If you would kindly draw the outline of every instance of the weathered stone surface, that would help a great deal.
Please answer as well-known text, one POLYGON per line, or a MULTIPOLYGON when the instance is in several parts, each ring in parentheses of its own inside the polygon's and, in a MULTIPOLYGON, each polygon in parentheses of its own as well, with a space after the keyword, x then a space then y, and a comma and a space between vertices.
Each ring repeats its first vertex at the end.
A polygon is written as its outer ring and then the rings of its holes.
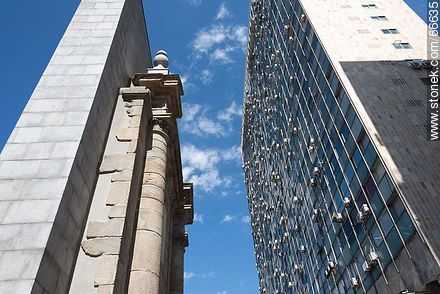
POLYGON ((129 115, 131 117, 137 116, 141 117, 140 116, 142 112, 142 106, 133 106, 127 109, 128 116, 129 115))
POLYGON ((104 256, 99 257, 99 261, 98 268, 94 282, 95 286, 102 285, 112 285, 114 282, 116 274, 117 267, 118 257, 117 255, 102 255, 104 256))
POLYGON ((109 217, 110 219, 115 218, 124 218, 126 215, 127 206, 123 205, 115 205, 111 207, 109 213, 109 217))
POLYGON ((153 140, 152 148, 156 148, 164 152, 167 152, 167 144, 166 144, 162 141, 157 140, 153 140))
POLYGON ((44 250, 42 248, 37 250, 26 250, 22 251, 18 250, 14 251, 4 251, 0 258, 0 286, 2 283, 2 281, 17 280, 25 280, 32 279, 35 275, 38 269, 41 258, 41 255, 44 250))
POLYGON ((87 238, 108 237, 118 237, 122 236, 123 225, 124 223, 123 219, 112 219, 106 222, 91 222, 89 225, 87 232, 87 238))
MULTIPOLYGON (((165 144, 167 144, 168 138, 169 137, 165 134, 161 132, 160 134, 156 132, 153 135, 153 141, 160 141, 164 143, 165 144)), ((156 114, 156 109, 155 112, 156 114)))
POLYGON ((54 220, 60 200, 58 199, 51 200, 33 200, 15 201, 11 203, 5 216, 3 219, 3 224, 26 223, 51 222, 54 220))
POLYGON ((138 222, 137 227, 138 230, 145 230, 154 232, 161 236, 162 234, 163 218, 162 214, 152 210, 144 210, 139 212, 138 222))
MULTIPOLYGON (((21 229, 19 233, 17 233, 15 243, 13 249, 16 250, 35 249, 42 248, 46 245, 48 236, 49 236, 52 225, 51 223, 32 223, 30 224, 20 224, 21 229), (35 234, 36 231, 39 234, 35 234)), ((2 225, 1 229, 5 228, 2 225)))
POLYGON ((155 173, 147 173, 144 175, 143 184, 154 185, 163 189, 165 189, 165 181, 164 177, 159 174, 155 173))
POLYGON ((165 174, 166 170, 166 166, 164 162, 162 160, 154 158, 149 158, 145 166, 145 171, 146 173, 150 173, 165 174))
MULTIPOLYGON (((129 101, 131 102, 126 102, 125 105, 127 107, 139 106, 143 106, 144 103, 143 98, 141 99, 137 99, 129 101)), ((142 89, 138 91, 137 89, 136 91, 136 87, 132 87, 131 89, 130 87, 128 91, 132 93, 131 94, 138 92, 142 95, 147 95, 146 90, 144 87, 141 87, 142 89)))
POLYGON ((138 140, 132 140, 132 142, 131 140, 127 149, 127 153, 132 153, 136 152, 136 149, 138 144, 138 140))
MULTIPOLYGON (((0 284, 0 293, 16 294, 31 293, 33 282, 32 280, 13 280, 9 281, 2 281, 0 284)), ((41 294, 37 292, 36 294, 41 294)))
POLYGON ((97 289, 97 294, 113 294, 114 287, 111 285, 100 285, 97 289))
POLYGON ((137 117, 132 117, 129 122, 131 128, 132 127, 138 127, 140 126, 141 116, 135 116, 137 117))
MULTIPOLYGON (((37 287, 38 283, 44 284, 45 293, 67 293, 73 271, 82 271, 72 256, 77 254, 84 227, 77 229, 61 226, 72 211, 70 199, 73 192, 81 195, 79 201, 88 208, 93 196, 90 192, 96 183, 99 160, 103 153, 112 116, 118 89, 126 85, 130 77, 144 69, 151 63, 141 1, 109 0, 83 0, 78 2, 79 8, 32 96, 8 142, 11 146, 1 158, 0 167, 0 176, 5 179, 6 184, 0 183, 2 187, 0 199, 17 202, 5 216, 11 227, 22 228, 17 234, 17 247, 13 250, 0 250, 0 293, 23 294, 30 293, 33 284, 32 294, 43 293, 43 289, 37 287), (48 238, 51 244, 62 244, 54 257, 47 253, 48 238), (74 166, 80 167, 73 181, 71 177, 74 166), (45 271, 36 272, 40 264, 45 264, 45 271)), ((78 211, 77 225, 85 226, 88 210, 78 211)), ((84 290, 72 293, 95 293, 93 286, 93 273, 84 290)), ((10 234, 3 239, 10 240, 10 234)), ((105 197, 102 202, 105 210, 105 197)))
POLYGON ((132 267, 132 271, 148 271, 158 275, 160 274, 160 268, 161 258, 160 258, 162 247, 161 249, 162 238, 154 232, 148 231, 136 231, 136 244, 140 244, 135 247, 133 255, 132 267))
POLYGON ((92 257, 97 257, 103 254, 110 255, 115 255, 119 254, 120 244, 122 239, 118 237, 108 237, 106 238, 95 238, 83 241, 81 245, 82 249, 88 255, 92 257))
POLYGON ((133 169, 134 161, 134 154, 128 154, 120 155, 122 154, 119 154, 115 155, 108 155, 104 156, 103 160, 100 167, 100 173, 110 173, 118 171, 128 170, 132 170, 133 169))
POLYGON ((127 204, 130 186, 130 182, 115 182, 111 184, 109 195, 107 201, 107 205, 111 205, 110 206, 114 205, 123 204, 127 204))
POLYGON ((140 201, 139 211, 151 210, 156 212, 157 213, 162 214, 163 212, 163 203, 160 201, 154 198, 148 197, 142 197, 140 201))
POLYGON ((149 159, 152 158, 157 158, 165 162, 166 160, 166 154, 161 150, 157 148, 155 148, 153 149, 148 151, 147 155, 149 159))
POLYGON ((121 172, 117 172, 113 174, 112 178, 112 182, 123 182, 130 181, 132 177, 132 171, 125 170, 121 172))
POLYGON ((155 199, 161 203, 164 203, 165 197, 164 189, 159 187, 155 185, 148 184, 144 184, 142 187, 141 197, 144 198, 151 198, 155 199))
POLYGON ((125 128, 120 130, 119 130, 116 136, 116 137, 118 140, 119 141, 130 141, 138 138, 139 130, 138 128, 125 128))
POLYGON ((156 275, 152 273, 144 271, 133 271, 131 274, 130 279, 130 283, 129 287, 128 294, 133 294, 154 293, 158 293, 156 287, 154 286, 159 284, 159 276, 156 275))

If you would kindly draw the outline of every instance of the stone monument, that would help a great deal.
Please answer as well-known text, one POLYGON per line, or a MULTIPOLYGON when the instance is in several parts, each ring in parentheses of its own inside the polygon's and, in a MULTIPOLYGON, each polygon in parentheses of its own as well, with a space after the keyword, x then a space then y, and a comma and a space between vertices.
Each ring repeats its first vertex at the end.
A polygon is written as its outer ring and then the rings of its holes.
POLYGON ((188 239, 184 226, 193 222, 193 199, 192 184, 183 183, 179 140, 176 120, 182 116, 180 97, 184 94, 179 75, 169 73, 167 54, 159 50, 152 64, 147 33, 141 0, 83 0, 30 99, 0 156, 0 293, 183 293, 183 256, 188 239))

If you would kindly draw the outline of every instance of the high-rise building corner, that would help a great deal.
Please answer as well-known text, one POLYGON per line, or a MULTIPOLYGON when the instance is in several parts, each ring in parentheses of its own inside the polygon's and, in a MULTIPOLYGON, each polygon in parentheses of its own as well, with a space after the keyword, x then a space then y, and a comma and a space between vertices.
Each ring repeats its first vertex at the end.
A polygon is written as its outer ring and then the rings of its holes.
POLYGON ((242 137, 243 162, 261 293, 440 293, 440 184, 437 177, 440 173, 440 143, 427 140, 427 120, 429 73, 433 66, 428 57, 427 26, 402 0, 345 1, 329 0, 251 0, 245 86, 242 137))

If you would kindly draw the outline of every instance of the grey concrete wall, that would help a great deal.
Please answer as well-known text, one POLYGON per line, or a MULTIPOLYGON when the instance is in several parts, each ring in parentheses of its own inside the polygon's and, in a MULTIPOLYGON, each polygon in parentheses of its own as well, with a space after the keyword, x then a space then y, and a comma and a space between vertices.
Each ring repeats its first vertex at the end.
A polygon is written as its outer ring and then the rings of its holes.
POLYGON ((0 156, 0 293, 67 293, 98 174, 98 168, 103 152, 119 88, 128 85, 130 77, 136 72, 144 71, 151 63, 143 12, 140 0, 83 0, 79 7, 0 156))
MULTIPOLYGON (((430 251, 437 259, 440 255, 440 230, 438 225, 440 221, 440 197, 438 193, 438 181, 436 175, 440 174, 440 145, 432 142, 427 142, 427 87, 421 80, 429 75, 427 70, 414 69, 404 61, 397 61, 385 63, 370 61, 366 62, 340 62, 343 68, 363 106, 368 118, 374 123, 375 129, 369 129, 371 137, 394 181, 401 192, 404 201, 426 240, 428 246, 412 246, 413 254, 420 256, 430 251), (400 81, 395 84, 396 79, 400 81)), ((414 259, 414 263, 427 275, 423 278, 434 278, 434 274, 438 272, 438 262, 427 257, 424 259, 414 259)))

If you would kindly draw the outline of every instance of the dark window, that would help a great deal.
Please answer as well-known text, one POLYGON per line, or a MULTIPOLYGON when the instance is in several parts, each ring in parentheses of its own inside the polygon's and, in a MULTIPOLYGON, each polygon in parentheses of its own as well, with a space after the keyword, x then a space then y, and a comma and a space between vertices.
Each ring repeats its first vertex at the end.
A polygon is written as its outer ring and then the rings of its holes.
POLYGON ((407 212, 405 210, 401 216, 397 223, 398 228, 402 236, 406 243, 409 239, 410 239, 415 232, 415 228, 407 212))
POLYGON ((395 227, 393 227, 386 237, 386 240, 390 248, 391 253, 395 258, 400 251, 403 246, 403 244, 401 240, 395 227))
POLYGON ((396 29, 382 29, 382 32, 385 34, 399 34, 399 31, 396 29))
POLYGON ((363 9, 364 8, 371 9, 377 9, 377 5, 375 4, 362 4, 363 9))
POLYGON ((395 42, 394 44, 393 42, 393 46, 397 49, 412 49, 413 47, 408 43, 395 42))
POLYGON ((391 197, 393 190, 394 192, 394 187, 388 175, 386 174, 385 174, 379 184, 379 189, 382 195, 384 200, 387 201, 391 197))
POLYGON ((376 215, 379 215, 382 211, 384 207, 384 204, 378 192, 376 192, 370 200, 370 202, 372 209, 376 215))
POLYGON ((372 16, 370 17, 374 20, 382 21, 386 21, 388 20, 386 16, 372 16))

